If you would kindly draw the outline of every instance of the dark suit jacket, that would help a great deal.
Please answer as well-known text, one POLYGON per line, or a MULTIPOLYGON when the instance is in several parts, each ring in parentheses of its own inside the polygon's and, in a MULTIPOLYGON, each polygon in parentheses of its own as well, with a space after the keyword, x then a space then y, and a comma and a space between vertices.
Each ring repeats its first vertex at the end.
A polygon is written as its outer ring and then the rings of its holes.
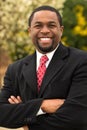
POLYGON ((56 51, 48 67, 42 83, 42 85, 39 94, 37 89, 36 70, 36 54, 34 54, 18 61, 9 66, 5 76, 4 83, 4 87, 1 91, 0 96, 0 126, 15 128, 20 127, 24 125, 28 125, 29 123, 29 130, 87 130, 87 53, 77 49, 63 46, 61 43, 59 47, 56 51), (43 100, 44 99, 56 99, 54 98, 66 99, 64 103, 55 113, 51 114, 47 114, 36 116, 37 113, 40 107, 43 100), (15 96, 20 95, 22 99, 23 103, 17 104, 9 104, 7 100, 11 94, 15 96))

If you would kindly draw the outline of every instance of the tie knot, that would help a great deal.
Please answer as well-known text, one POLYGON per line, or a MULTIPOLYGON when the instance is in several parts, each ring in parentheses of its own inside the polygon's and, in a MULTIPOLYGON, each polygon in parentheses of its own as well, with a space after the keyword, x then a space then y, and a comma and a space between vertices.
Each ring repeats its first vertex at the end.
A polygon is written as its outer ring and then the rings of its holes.
POLYGON ((44 64, 48 61, 48 57, 45 55, 43 55, 40 59, 40 64, 44 64))

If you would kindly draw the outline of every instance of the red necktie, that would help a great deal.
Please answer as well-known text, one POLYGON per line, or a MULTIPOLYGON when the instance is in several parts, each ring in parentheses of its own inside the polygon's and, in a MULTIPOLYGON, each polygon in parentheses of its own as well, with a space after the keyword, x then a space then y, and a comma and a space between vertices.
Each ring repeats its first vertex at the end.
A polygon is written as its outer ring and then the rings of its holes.
POLYGON ((46 65, 45 65, 48 60, 48 57, 45 55, 41 57, 40 60, 40 66, 38 68, 37 73, 37 77, 38 89, 39 91, 43 78, 46 71, 46 65))

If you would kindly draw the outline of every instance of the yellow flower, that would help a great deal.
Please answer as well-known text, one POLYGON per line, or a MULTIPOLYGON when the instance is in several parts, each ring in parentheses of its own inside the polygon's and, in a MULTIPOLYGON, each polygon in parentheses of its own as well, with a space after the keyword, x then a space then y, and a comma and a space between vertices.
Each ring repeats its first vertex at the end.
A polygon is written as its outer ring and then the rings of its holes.
POLYGON ((77 21, 78 25, 83 26, 87 25, 86 24, 86 20, 82 13, 78 13, 76 15, 77 17, 77 21))
POLYGON ((67 41, 67 37, 65 35, 62 39, 64 42, 67 41))
POLYGON ((77 20, 77 24, 73 29, 73 33, 77 35, 86 36, 87 36, 87 24, 86 19, 83 15, 84 7, 80 5, 77 5, 74 10, 76 13, 77 20))
POLYGON ((74 34, 79 34, 80 30, 81 32, 81 27, 77 25, 78 26, 75 26, 73 30, 74 34))
POLYGON ((87 22, 86 23, 86 19, 83 15, 84 7, 82 5, 78 5, 74 8, 75 14, 76 12, 77 21, 78 25, 83 26, 85 26, 87 22))
POLYGON ((79 32, 81 36, 87 36, 87 26, 86 29, 83 29, 79 32))
POLYGON ((77 25, 77 27, 76 25, 73 29, 73 33, 77 35, 86 36, 87 36, 87 26, 85 29, 82 27, 77 25))
POLYGON ((75 12, 83 12, 84 9, 82 5, 76 5, 76 7, 74 9, 75 12))

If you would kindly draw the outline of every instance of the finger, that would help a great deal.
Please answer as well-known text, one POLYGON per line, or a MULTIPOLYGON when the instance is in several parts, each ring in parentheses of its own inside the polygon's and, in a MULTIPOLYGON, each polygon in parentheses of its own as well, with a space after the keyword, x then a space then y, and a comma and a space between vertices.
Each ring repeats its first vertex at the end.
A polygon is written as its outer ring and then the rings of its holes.
POLYGON ((18 101, 21 103, 22 101, 20 96, 17 96, 18 101))
POLYGON ((19 103, 18 99, 14 96, 10 96, 11 100, 15 103, 19 103))
POLYGON ((15 104, 15 103, 10 97, 8 100, 10 104, 15 104))

